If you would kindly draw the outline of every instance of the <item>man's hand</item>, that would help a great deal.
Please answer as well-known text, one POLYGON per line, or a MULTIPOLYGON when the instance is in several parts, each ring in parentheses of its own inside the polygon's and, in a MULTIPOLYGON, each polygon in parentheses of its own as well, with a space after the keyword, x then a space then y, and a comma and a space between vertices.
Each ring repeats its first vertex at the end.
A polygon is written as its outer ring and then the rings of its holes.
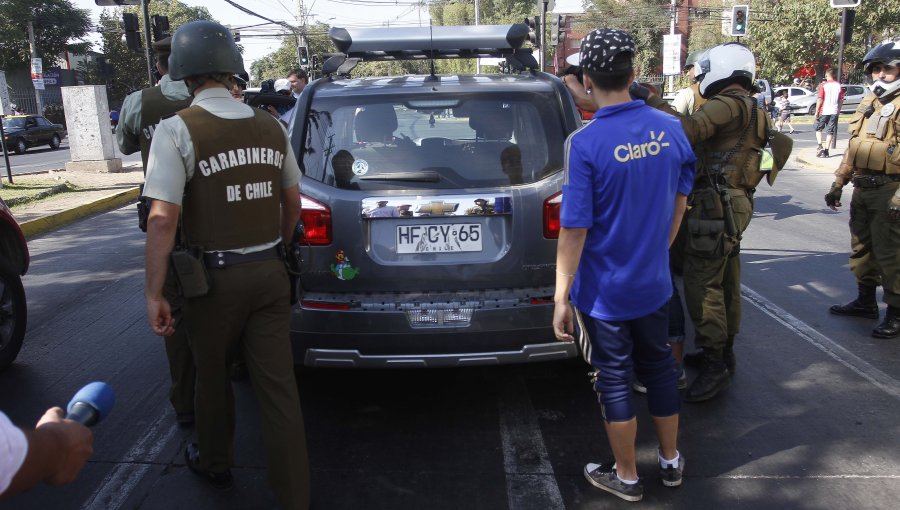
POLYGON ((586 90, 582 83, 578 79, 574 74, 568 74, 562 77, 562 81, 572 95, 577 106, 583 110, 591 112, 596 111, 596 105, 594 104, 590 94, 586 90))
POLYGON ((64 419, 64 414, 62 409, 57 406, 46 411, 36 425, 36 431, 50 433, 58 442, 54 454, 58 462, 57 469, 50 473, 44 481, 51 485, 59 485, 72 482, 92 454, 93 435, 91 431, 83 425, 74 421, 64 419))
POLYGON ((634 81, 629 88, 629 93, 633 99, 638 99, 646 101, 651 94, 651 90, 638 82, 634 81))
POLYGON ((836 182, 834 182, 831 187, 830 191, 825 195, 825 201, 827 206, 831 209, 836 211, 842 205, 840 201, 842 194, 842 188, 844 187, 836 182))
POLYGON ((889 203, 888 218, 893 222, 900 222, 900 188, 899 188, 892 197, 889 203))
POLYGON ((573 332, 574 334, 574 325, 572 307, 567 303, 557 302, 555 305, 553 319, 553 327, 555 336, 558 341, 574 341, 573 332))
POLYGON ((147 297, 146 302, 148 320, 154 333, 159 336, 171 336, 174 332, 175 319, 172 316, 170 305, 166 299, 162 297, 147 297))

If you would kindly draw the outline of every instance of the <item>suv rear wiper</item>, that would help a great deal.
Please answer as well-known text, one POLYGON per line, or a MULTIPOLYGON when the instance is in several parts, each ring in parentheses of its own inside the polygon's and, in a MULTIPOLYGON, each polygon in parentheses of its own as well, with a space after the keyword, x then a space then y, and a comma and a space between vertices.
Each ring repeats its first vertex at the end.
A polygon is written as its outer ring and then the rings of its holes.
POLYGON ((416 172, 407 172, 385 173, 369 176, 360 176, 358 180, 389 181, 427 182, 435 183, 440 181, 441 177, 437 172, 431 171, 418 171, 416 172))

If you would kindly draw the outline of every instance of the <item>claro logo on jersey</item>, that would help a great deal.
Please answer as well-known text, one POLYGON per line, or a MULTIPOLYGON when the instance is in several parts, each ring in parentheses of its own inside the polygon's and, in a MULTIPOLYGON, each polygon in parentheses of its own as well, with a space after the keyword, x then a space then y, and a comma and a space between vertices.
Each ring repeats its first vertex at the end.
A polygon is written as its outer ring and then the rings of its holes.
POLYGON ((614 156, 616 160, 623 163, 635 159, 639 159, 657 155, 661 152, 662 148, 671 145, 667 142, 663 142, 666 133, 662 130, 657 138, 655 131, 651 131, 650 134, 651 141, 639 144, 631 144, 631 143, 619 145, 614 149, 614 156))

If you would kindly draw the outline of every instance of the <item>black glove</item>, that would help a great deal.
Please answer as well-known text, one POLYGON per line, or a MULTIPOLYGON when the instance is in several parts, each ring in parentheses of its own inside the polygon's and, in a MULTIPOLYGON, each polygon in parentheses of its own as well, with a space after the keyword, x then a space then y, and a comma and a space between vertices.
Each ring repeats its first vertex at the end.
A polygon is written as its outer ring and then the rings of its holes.
POLYGON ((642 85, 636 81, 634 81, 629 88, 629 93, 633 99, 638 99, 646 101, 650 94, 650 90, 642 85))
POLYGON ((836 182, 833 183, 829 192, 825 196, 825 201, 827 206, 833 210, 835 210, 842 205, 840 201, 842 193, 842 186, 836 182))
POLYGON ((897 192, 893 195, 889 203, 888 216, 891 222, 900 222, 900 188, 898 188, 897 192))

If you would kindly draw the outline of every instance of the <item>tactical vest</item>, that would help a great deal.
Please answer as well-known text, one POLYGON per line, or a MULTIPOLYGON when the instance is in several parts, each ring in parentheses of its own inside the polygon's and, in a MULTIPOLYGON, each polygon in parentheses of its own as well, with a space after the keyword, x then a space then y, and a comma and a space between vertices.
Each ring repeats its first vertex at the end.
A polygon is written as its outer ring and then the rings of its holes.
POLYGON ((185 122, 193 143, 195 162, 193 175, 186 185, 183 206, 183 225, 188 242, 207 251, 238 249, 272 242, 280 238, 280 218, 282 162, 289 149, 282 129, 277 120, 266 112, 254 108, 254 117, 243 119, 225 119, 215 116, 197 105, 176 113, 185 122))
POLYGON ((145 173, 147 167, 148 157, 154 131, 161 119, 190 106, 192 98, 187 98, 183 100, 170 100, 162 92, 160 86, 143 89, 141 93, 141 119, 139 140, 141 155, 145 173))
POLYGON ((708 180, 710 174, 721 175, 728 186, 749 191, 755 189, 765 175, 760 169, 760 151, 766 144, 770 118, 763 108, 758 107, 755 99, 740 91, 728 91, 715 96, 705 103, 701 111, 692 117, 699 120, 698 131, 712 134, 694 147, 698 160, 697 184, 701 185, 708 180), (757 109, 755 126, 749 126, 751 119, 751 107, 757 109), (723 125, 720 120, 729 118, 733 120, 723 125), (740 146, 731 153, 740 142, 740 146))
POLYGON ((863 99, 850 121, 849 129, 850 137, 847 160, 860 174, 884 173, 889 174, 900 174, 900 104, 900 93, 890 101, 882 103, 875 95, 869 95, 863 99), (865 111, 873 107, 872 113, 867 117, 865 111))

